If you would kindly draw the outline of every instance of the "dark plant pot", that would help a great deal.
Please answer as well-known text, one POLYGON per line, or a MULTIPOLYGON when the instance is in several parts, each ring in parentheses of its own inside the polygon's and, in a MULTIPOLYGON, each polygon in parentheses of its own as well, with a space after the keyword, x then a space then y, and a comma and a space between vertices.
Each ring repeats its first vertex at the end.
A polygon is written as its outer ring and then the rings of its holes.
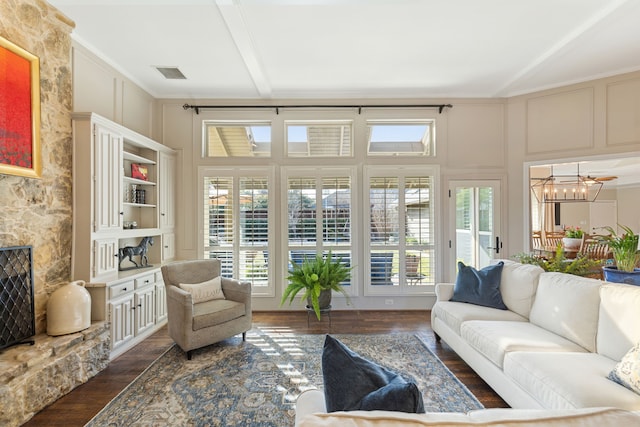
POLYGON ((617 267, 603 267, 603 272, 605 281, 611 282, 628 284, 633 285, 640 286, 640 269, 636 268, 633 272, 618 271, 617 267))
MULTIPOLYGON (((330 290, 324 290, 322 291, 321 291, 318 300, 319 298, 319 306, 320 310, 328 308, 331 304, 332 295, 332 291, 330 290)), ((308 298, 307 301, 308 307, 312 307, 312 303, 311 298, 308 298)))

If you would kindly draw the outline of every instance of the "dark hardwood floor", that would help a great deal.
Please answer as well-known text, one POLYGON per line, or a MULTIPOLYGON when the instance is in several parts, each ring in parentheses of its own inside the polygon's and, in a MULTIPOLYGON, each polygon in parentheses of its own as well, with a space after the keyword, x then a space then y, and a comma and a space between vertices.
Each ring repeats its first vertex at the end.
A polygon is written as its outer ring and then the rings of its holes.
MULTIPOLYGON (((165 327, 129 351, 112 361, 106 369, 87 382, 41 411, 25 425, 30 426, 83 426, 173 343, 165 327)), ((430 326, 430 313, 426 311, 336 311, 332 313, 331 333, 379 333, 426 332, 429 338, 428 346, 487 408, 509 406, 480 378, 443 342, 436 342, 430 326)), ((326 316, 319 322, 312 317, 308 328, 306 312, 253 312, 253 328, 261 327, 286 326, 300 334, 323 334, 329 332, 329 324, 326 316)))

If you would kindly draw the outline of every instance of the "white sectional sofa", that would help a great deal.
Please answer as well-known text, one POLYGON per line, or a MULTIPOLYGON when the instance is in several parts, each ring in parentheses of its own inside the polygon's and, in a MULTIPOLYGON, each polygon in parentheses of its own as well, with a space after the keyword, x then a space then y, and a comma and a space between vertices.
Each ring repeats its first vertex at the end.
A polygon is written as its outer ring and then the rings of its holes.
POLYGON ((629 350, 640 340, 640 287, 612 283, 560 273, 544 272, 541 268, 505 260, 501 277, 500 292, 508 311, 465 303, 451 301, 455 284, 440 284, 436 286, 437 301, 432 309, 432 327, 437 336, 454 349, 512 408, 561 410, 594 407, 612 407, 636 411, 640 410, 640 395, 607 378, 614 367, 629 350))
POLYGON ((591 408, 560 410, 494 409, 473 410, 467 413, 437 413, 433 412, 420 414, 386 411, 343 411, 327 413, 324 403, 324 393, 320 390, 307 390, 299 396, 296 404, 295 427, 398 427, 440 426, 524 427, 623 427, 640 425, 640 414, 615 408, 591 408))
POLYGON ((354 426, 434 426, 445 425, 468 426, 590 426, 597 427, 640 426, 640 395, 607 378, 616 364, 640 339, 640 287, 610 283, 566 274, 544 272, 540 267, 504 260, 499 291, 508 311, 449 300, 454 294, 454 284, 440 284, 436 285, 437 301, 432 310, 432 326, 437 337, 450 345, 513 409, 487 409, 461 413, 408 414, 388 411, 360 411, 327 413, 322 390, 309 390, 301 394, 296 405, 296 427, 335 426, 345 427, 354 426))

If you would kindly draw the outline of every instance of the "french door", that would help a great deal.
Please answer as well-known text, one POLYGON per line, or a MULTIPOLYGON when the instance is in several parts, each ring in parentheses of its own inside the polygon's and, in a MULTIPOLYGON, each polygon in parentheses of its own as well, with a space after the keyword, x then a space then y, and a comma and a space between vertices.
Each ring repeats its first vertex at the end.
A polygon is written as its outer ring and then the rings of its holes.
POLYGON ((502 247, 500 228, 500 180, 466 180, 462 181, 450 181, 450 212, 455 212, 455 220, 451 223, 450 236, 450 247, 455 256, 454 261, 450 266, 450 277, 455 278, 457 273, 457 264, 459 260, 465 264, 479 269, 488 265, 492 259, 501 257, 502 247))

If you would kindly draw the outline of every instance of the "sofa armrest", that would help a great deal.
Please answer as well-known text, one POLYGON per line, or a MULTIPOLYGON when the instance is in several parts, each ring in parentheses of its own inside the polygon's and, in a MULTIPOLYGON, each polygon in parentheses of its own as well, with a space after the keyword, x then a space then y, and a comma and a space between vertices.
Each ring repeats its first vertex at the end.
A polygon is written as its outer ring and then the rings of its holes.
POLYGON ((438 301, 449 301, 453 297, 454 289, 454 283, 437 283, 435 289, 436 296, 438 301))
POLYGON ((225 298, 234 301, 243 303, 247 303, 251 298, 251 282, 244 282, 234 279, 223 277, 222 276, 221 281, 222 289, 225 295, 225 298))
POLYGON ((296 401, 295 420, 295 426, 298 426, 303 418, 309 414, 318 413, 327 413, 324 394, 323 390, 314 389, 310 389, 302 392, 298 397, 296 401))
POLYGON ((251 293, 251 283, 234 279, 222 277, 222 289, 226 299, 245 304, 245 313, 248 317, 252 311, 251 302, 252 302, 251 293))
POLYGON ((172 319, 172 321, 178 321, 184 324, 191 324, 193 316, 193 302, 191 293, 187 292, 179 287, 170 285, 166 287, 167 310, 169 315, 172 319))

